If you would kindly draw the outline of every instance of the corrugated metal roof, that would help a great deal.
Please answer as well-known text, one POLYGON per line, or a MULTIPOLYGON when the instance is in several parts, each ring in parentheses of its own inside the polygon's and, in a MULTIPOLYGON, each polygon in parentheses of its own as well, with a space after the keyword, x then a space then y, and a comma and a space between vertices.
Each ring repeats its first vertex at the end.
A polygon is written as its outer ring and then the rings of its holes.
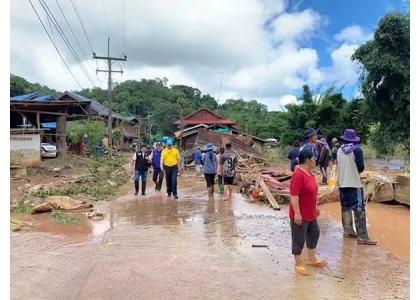
MULTIPOLYGON (((76 93, 72 92, 66 91, 67 94, 78 100, 85 101, 90 101, 92 110, 96 111, 99 115, 103 115, 108 116, 108 109, 103 106, 103 105, 96 101, 85 97, 76 93)), ((113 111, 112 116, 115 118, 123 120, 124 118, 123 116, 113 111)))
POLYGON ((195 142, 194 147, 198 147, 203 148, 206 144, 211 143, 218 147, 224 146, 225 144, 229 143, 232 145, 232 149, 236 152, 241 155, 249 155, 260 159, 264 159, 264 156, 255 149, 248 145, 231 134, 224 134, 217 132, 213 131, 209 131, 205 129, 199 129, 195 142))
POLYGON ((53 95, 47 95, 43 96, 40 96, 36 98, 32 99, 32 101, 38 101, 53 100, 58 101, 58 99, 53 95))
POLYGON ((23 95, 15 96, 10 98, 10 100, 19 101, 24 101, 29 100, 35 97, 40 97, 41 95, 37 92, 33 92, 35 93, 31 93, 23 95))

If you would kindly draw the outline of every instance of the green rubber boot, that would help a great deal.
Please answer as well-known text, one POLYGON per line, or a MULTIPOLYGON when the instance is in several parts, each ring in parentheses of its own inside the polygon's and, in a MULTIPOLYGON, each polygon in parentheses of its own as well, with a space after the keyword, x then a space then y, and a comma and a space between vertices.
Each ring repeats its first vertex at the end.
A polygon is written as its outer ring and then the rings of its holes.
POLYGON ((221 184, 219 184, 219 192, 222 196, 224 193, 224 186, 221 184))

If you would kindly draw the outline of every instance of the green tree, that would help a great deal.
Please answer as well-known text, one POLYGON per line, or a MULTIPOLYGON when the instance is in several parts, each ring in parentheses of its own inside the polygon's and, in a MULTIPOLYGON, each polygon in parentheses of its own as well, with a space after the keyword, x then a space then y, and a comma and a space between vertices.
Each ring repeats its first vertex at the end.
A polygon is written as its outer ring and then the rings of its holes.
POLYGON ((105 131, 105 126, 103 120, 99 118, 95 118, 90 120, 85 120, 75 121, 71 122, 67 128, 67 135, 69 139, 72 143, 78 143, 83 136, 87 133, 88 139, 88 145, 87 147, 90 153, 95 153, 95 148, 99 141, 103 139, 105 131))
POLYGON ((397 144, 402 144, 408 152, 410 145, 410 34, 410 20, 407 15, 396 13, 389 13, 380 20, 379 25, 374 34, 374 38, 358 48, 352 56, 352 60, 359 62, 362 66, 360 76, 361 90, 366 101, 366 118, 372 124, 378 124, 378 128, 372 134, 372 144, 376 150, 382 154, 392 154, 397 144))

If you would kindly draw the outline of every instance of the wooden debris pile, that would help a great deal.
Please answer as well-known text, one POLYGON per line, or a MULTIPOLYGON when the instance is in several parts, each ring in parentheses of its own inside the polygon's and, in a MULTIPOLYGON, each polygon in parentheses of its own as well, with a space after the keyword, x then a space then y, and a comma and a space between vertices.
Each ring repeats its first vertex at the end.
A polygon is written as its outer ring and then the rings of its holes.
POLYGON ((288 204, 290 201, 290 193, 289 189, 291 176, 293 175, 283 172, 274 171, 266 169, 260 169, 256 167, 252 167, 246 168, 242 167, 237 170, 236 182, 241 188, 241 193, 248 195, 251 202, 257 200, 266 202, 268 201, 275 211, 280 209, 279 204, 288 204))

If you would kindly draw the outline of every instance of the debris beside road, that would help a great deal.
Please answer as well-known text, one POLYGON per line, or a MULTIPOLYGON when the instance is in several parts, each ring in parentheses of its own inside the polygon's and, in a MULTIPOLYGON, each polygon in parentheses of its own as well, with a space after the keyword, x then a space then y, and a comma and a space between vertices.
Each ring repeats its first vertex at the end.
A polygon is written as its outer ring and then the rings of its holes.
POLYGON ((290 201, 290 192, 289 188, 292 175, 288 173, 279 171, 274 171, 266 168, 256 167, 250 167, 248 168, 240 167, 237 172, 236 183, 240 186, 242 194, 247 194, 252 203, 256 200, 268 202, 273 209, 278 210, 280 209, 279 204, 288 204, 290 201))

